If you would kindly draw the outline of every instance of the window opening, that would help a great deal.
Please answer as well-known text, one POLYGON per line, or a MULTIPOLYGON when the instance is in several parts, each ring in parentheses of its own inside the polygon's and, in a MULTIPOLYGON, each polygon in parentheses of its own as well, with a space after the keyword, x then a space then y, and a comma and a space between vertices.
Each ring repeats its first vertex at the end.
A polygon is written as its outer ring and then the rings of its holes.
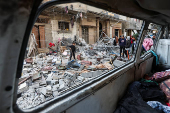
POLYGON ((141 56, 150 51, 154 51, 156 47, 156 45, 159 39, 159 36, 161 32, 161 26, 156 24, 150 23, 148 27, 147 34, 146 32, 145 37, 143 43, 142 42, 141 56))
POLYGON ((23 109, 30 109, 43 103, 59 96, 73 88, 74 86, 78 86, 94 79, 101 76, 106 72, 111 71, 124 65, 134 60, 135 53, 137 41, 139 39, 138 32, 140 32, 143 21, 140 21, 127 17, 103 10, 86 5, 80 3, 81 7, 75 3, 62 4, 51 6, 41 12, 35 23, 30 36, 28 45, 27 50, 23 64, 22 76, 19 80, 18 87, 18 92, 19 96, 17 102, 19 108, 23 109), (134 35, 135 38, 131 37, 134 35))
POLYGON ((67 30, 68 32, 69 28, 69 22, 58 22, 58 25, 59 29, 63 30, 67 30))

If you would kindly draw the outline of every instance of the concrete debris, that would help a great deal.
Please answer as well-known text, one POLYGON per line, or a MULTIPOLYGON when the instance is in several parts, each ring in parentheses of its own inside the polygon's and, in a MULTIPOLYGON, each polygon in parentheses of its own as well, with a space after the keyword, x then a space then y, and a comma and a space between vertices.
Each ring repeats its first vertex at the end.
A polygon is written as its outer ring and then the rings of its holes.
POLYGON ((125 62, 117 60, 117 56, 112 50, 114 49, 109 49, 108 47, 99 45, 91 46, 87 45, 84 41, 82 44, 87 46, 77 46, 77 48, 78 52, 76 52, 77 58, 76 60, 71 60, 70 62, 69 58, 70 50, 66 50, 66 47, 63 51, 63 53, 48 53, 50 54, 41 53, 34 57, 25 59, 23 65, 23 69, 21 78, 19 79, 18 90, 18 94, 22 93, 21 94, 17 101, 18 106, 22 109, 29 109, 34 107, 46 101, 56 97, 63 93, 59 93, 68 88, 78 85, 82 84, 83 82, 91 80, 96 77, 109 70, 111 70, 115 67, 117 67, 125 63, 125 62), (107 48, 107 53, 106 51, 107 48))
POLYGON ((44 80, 45 81, 42 81, 38 84, 41 86, 46 86, 47 84, 48 83, 44 80))
POLYGON ((55 97, 59 95, 59 92, 58 91, 54 91, 53 94, 54 98, 55 97))
POLYGON ((58 84, 52 86, 52 91, 57 91, 59 89, 60 85, 58 84))
POLYGON ((117 68, 118 67, 125 63, 125 62, 119 60, 115 60, 113 63, 113 66, 114 64, 117 68))
POLYGON ((32 76, 32 81, 34 81, 40 79, 41 77, 40 73, 36 72, 37 73, 33 73, 32 76))
POLYGON ((81 65, 78 71, 82 71, 84 69, 85 65, 81 65))
POLYGON ((19 92, 23 92, 27 90, 28 90, 28 86, 26 82, 24 83, 22 83, 19 87, 19 92))
POLYGON ((86 79, 85 78, 80 76, 79 76, 76 78, 82 82, 86 79))

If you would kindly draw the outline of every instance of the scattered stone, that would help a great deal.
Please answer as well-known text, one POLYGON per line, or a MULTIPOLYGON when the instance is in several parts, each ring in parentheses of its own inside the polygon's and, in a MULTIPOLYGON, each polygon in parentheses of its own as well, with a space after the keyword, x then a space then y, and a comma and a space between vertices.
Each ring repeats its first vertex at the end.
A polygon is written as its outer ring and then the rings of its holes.
POLYGON ((59 93, 58 91, 54 91, 53 94, 54 97, 56 97, 60 94, 59 93))
POLYGON ((65 89, 65 83, 64 83, 60 85, 59 89, 60 91, 64 89, 65 89))
POLYGON ((52 80, 59 80, 59 76, 57 75, 53 75, 52 80))
POLYGON ((29 87, 35 88, 39 88, 40 84, 38 83, 33 83, 32 86, 29 87))
POLYGON ((113 63, 114 66, 118 67, 124 64, 125 62, 119 60, 115 60, 113 63))
POLYGON ((93 77, 93 73, 91 72, 87 72, 89 73, 82 73, 81 76, 86 78, 90 78, 93 77))
POLYGON ((26 82, 24 83, 22 83, 19 87, 19 92, 23 92, 28 90, 28 86, 26 82))
POLYGON ((35 73, 33 73, 32 76, 32 81, 33 81, 37 80, 41 78, 41 75, 37 72, 35 73))
POLYGON ((82 82, 86 79, 85 78, 80 76, 76 76, 78 77, 76 78, 82 82))
POLYGON ((45 81, 42 81, 38 84, 41 86, 46 86, 47 84, 48 83, 44 80, 45 81))
POLYGON ((85 65, 81 65, 79 69, 78 70, 78 71, 82 71, 84 69, 85 65))
POLYGON ((103 73, 101 72, 103 71, 97 70, 99 71, 92 71, 93 75, 93 77, 95 77, 103 73))
POLYGON ((59 90, 57 89, 61 86, 58 84, 57 85, 53 85, 52 91, 54 91, 59 90))
POLYGON ((88 45, 84 47, 79 47, 76 51, 78 55, 76 60, 69 61, 69 54, 70 50, 66 50, 64 54, 64 55, 61 56, 57 53, 42 54, 42 53, 38 55, 33 58, 29 58, 24 61, 23 69, 21 78, 19 80, 20 82, 17 94, 21 94, 20 95, 17 101, 18 106, 22 109, 28 109, 36 106, 50 99, 58 96, 60 92, 70 87, 82 84, 84 82, 92 79, 96 77, 101 75, 102 73, 112 69, 117 66, 117 67, 123 64, 124 62, 116 60, 115 61, 116 57, 113 54, 112 50, 107 49, 110 52, 106 52, 107 47, 105 47, 101 45, 94 46, 94 47, 88 45))

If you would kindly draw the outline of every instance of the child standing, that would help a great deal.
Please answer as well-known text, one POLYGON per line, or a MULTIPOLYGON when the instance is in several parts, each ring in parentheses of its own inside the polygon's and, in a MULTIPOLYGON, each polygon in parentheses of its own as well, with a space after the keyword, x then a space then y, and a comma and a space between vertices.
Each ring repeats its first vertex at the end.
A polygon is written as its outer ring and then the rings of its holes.
POLYGON ((73 55, 74 60, 75 58, 75 50, 76 50, 75 46, 75 42, 74 41, 70 47, 69 45, 70 49, 70 61, 73 55))

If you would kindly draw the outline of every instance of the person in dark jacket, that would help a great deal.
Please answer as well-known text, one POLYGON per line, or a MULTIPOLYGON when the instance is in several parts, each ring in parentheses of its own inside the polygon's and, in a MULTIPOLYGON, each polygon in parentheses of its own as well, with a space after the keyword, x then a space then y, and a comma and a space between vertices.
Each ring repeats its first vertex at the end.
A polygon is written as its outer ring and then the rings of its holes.
POLYGON ((75 50, 76 50, 75 46, 75 42, 74 41, 70 47, 69 45, 70 49, 70 61, 73 55, 74 59, 75 59, 75 50))
POLYGON ((132 37, 133 41, 132 48, 132 54, 134 54, 134 51, 136 47, 136 39, 133 35, 132 37))
POLYGON ((120 46, 120 43, 121 35, 118 40, 120 46))
POLYGON ((126 40, 123 35, 122 38, 119 39, 120 52, 120 56, 121 58, 122 49, 123 51, 123 58, 124 56, 125 52, 124 54, 125 50, 126 40))

